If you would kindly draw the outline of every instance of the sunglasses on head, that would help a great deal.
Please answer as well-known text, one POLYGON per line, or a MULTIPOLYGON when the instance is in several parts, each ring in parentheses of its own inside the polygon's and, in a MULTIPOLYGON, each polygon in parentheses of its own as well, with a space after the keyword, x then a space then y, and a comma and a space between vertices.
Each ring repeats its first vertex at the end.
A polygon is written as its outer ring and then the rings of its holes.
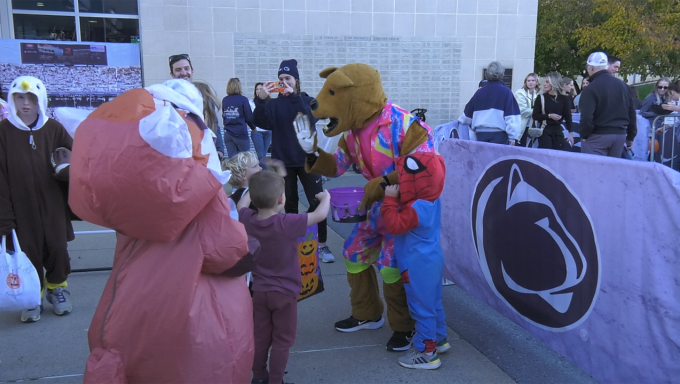
POLYGON ((657 86, 657 89, 667 89, 670 87, 666 86, 657 86))
POLYGON ((184 59, 190 61, 190 58, 188 54, 176 54, 178 55, 173 55, 169 56, 169 61, 178 61, 184 59))

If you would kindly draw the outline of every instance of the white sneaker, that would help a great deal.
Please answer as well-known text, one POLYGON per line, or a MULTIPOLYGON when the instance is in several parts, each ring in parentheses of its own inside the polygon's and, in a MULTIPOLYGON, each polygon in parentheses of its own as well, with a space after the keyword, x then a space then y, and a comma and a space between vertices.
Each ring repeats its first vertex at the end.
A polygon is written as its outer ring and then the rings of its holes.
POLYGON ((322 262, 327 263, 331 263, 335 261, 335 259, 328 246, 322 246, 320 247, 319 248, 319 255, 322 262))
POLYGON ((48 289, 46 298, 49 303, 53 305, 53 309, 54 313, 60 316, 70 313, 72 310, 72 305, 70 299, 70 292, 61 287, 59 287, 53 290, 48 289))
POLYGON ((421 352, 417 351, 415 348, 411 348, 407 354, 403 356, 398 359, 399 364, 404 367, 414 369, 418 369, 431 370, 439 368, 441 366, 441 362, 437 353, 432 353, 428 354, 421 352))
POLYGON ((21 317, 21 321, 25 323, 30 323, 39 321, 41 317, 41 312, 43 311, 43 307, 44 306, 40 305, 39 306, 29 309, 22 311, 21 317))

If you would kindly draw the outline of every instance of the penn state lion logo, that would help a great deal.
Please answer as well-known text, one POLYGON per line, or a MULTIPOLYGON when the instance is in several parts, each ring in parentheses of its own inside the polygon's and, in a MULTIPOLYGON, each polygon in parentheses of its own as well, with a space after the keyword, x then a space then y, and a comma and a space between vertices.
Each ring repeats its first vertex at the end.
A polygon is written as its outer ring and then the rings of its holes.
POLYGON ((473 235, 479 258, 480 265, 487 282, 497 296, 522 317, 542 328, 555 331, 564 331, 572 328, 584 321, 594 305, 599 287, 600 275, 599 253, 592 224, 587 212, 575 195, 563 181, 548 168, 532 159, 524 158, 504 158, 492 163, 482 175, 475 188, 471 214, 473 235))

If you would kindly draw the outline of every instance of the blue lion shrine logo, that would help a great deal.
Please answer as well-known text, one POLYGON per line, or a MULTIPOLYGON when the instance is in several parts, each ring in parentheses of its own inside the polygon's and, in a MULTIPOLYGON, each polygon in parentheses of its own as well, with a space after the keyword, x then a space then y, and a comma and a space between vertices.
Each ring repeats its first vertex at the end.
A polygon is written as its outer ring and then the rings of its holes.
POLYGON ((541 328, 554 331, 564 331, 575 327, 586 319, 596 300, 600 279, 600 267, 599 254, 593 227, 588 213, 578 199, 565 183, 549 169, 534 160, 526 158, 502 158, 488 167, 476 185, 471 212, 472 230, 481 268, 486 280, 497 296, 522 317, 541 328))

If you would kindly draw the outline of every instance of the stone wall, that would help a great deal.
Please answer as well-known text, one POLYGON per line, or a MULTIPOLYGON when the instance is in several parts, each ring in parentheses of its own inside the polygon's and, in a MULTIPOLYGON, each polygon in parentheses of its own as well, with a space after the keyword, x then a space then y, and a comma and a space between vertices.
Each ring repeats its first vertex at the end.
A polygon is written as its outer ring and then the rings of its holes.
POLYGON ((359 62, 368 64, 381 71, 381 78, 388 98, 405 109, 428 108, 427 120, 432 126, 458 118, 450 106, 459 104, 461 40, 454 37, 443 38, 431 37, 400 37, 309 35, 291 35, 236 33, 234 37, 235 75, 244 85, 244 94, 251 98, 253 85, 257 82, 273 81, 277 79, 278 66, 282 58, 294 58, 298 61, 302 90, 314 97, 322 87, 324 80, 317 75, 324 68, 359 62))
MULTIPOLYGON (((307 36, 315 44, 321 36, 343 39, 325 41, 336 43, 332 53, 337 56, 337 43, 348 44, 345 57, 327 57, 331 52, 313 44, 315 56, 305 56, 304 44, 301 51, 287 52, 284 46, 276 46, 278 57, 264 53, 271 66, 269 72, 254 75, 259 80, 275 80, 278 63, 283 59, 295 57, 300 52, 303 88, 313 96, 318 88, 318 72, 328 66, 338 66, 350 60, 370 60, 377 55, 378 67, 382 71, 389 97, 406 108, 424 107, 429 109, 428 120, 432 122, 456 118, 476 89, 486 65, 495 58, 514 71, 513 89, 519 88, 525 75, 533 70, 538 0, 139 0, 144 79, 147 85, 164 81, 169 78, 168 55, 180 53, 190 53, 195 69, 195 78, 208 81, 215 87, 220 97, 224 97, 228 78, 241 76, 236 61, 242 55, 234 42, 246 36, 275 36, 264 40, 294 41, 289 36, 307 36), (388 69, 380 68, 380 46, 370 47, 381 38, 397 38, 401 55, 398 66, 390 54, 388 69), (437 44, 451 44, 451 52, 430 53, 431 58, 413 57, 422 49, 434 49, 437 44), (451 64, 425 64, 424 60, 450 60, 451 64), (321 64, 316 63, 317 47, 324 56, 321 64), (369 45, 348 46, 351 42, 369 45), (360 40, 344 40, 353 36, 360 40)), ((244 83, 244 94, 251 95, 253 83, 249 80, 244 83)), ((246 69, 243 81, 254 74, 246 69)), ((260 68, 260 62, 246 63, 260 68)))

